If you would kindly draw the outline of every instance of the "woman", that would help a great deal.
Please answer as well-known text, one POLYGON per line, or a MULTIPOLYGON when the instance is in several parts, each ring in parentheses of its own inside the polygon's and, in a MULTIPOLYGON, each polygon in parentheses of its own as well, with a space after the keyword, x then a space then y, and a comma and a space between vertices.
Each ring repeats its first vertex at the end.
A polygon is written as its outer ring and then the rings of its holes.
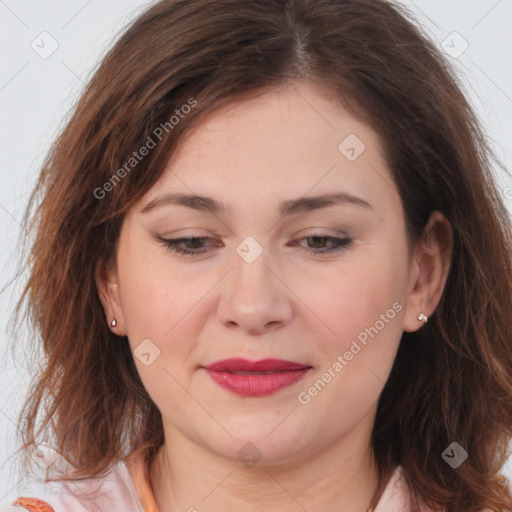
POLYGON ((26 304, 46 355, 19 420, 27 459, 41 440, 53 446, 59 457, 44 460, 46 482, 15 501, 11 510, 126 510, 172 512, 233 510, 454 511, 511 510, 511 495, 500 475, 512 429, 511 272, 510 219, 491 176, 491 155, 477 121, 443 57, 395 5, 383 0, 306 0, 243 2, 235 0, 162 0, 138 18, 104 59, 43 167, 31 204, 38 207, 26 224, 36 231, 29 262, 30 274, 19 308, 26 304))

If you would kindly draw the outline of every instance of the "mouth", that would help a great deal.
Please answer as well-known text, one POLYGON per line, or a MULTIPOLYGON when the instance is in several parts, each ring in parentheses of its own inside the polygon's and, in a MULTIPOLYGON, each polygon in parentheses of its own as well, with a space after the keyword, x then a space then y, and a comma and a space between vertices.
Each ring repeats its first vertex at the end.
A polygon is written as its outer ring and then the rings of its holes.
POLYGON ((308 371, 313 368, 309 365, 277 359, 268 359, 257 361, 251 361, 240 358, 219 361, 203 367, 214 382, 225 389, 242 396, 263 396, 271 394, 294 384, 303 378, 308 371))

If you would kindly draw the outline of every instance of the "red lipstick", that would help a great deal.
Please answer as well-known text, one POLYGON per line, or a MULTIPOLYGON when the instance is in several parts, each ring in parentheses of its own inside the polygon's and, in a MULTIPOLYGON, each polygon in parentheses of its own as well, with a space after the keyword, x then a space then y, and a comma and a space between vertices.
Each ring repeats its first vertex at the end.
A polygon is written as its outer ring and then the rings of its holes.
POLYGON ((263 396, 273 393, 298 381, 310 370, 311 366, 289 361, 277 359, 267 359, 255 361, 239 358, 233 358, 215 362, 207 366, 203 367, 214 381, 222 387, 242 396, 263 396))

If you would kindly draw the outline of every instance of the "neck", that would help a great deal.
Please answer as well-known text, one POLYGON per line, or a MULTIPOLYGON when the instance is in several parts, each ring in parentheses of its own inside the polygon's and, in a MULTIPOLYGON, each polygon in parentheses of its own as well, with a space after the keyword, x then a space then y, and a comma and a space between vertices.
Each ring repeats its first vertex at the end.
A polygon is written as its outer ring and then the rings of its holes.
POLYGON ((314 454, 298 455, 286 463, 272 464, 257 463, 250 467, 232 459, 220 456, 207 448, 194 443, 175 430, 167 430, 166 441, 158 453, 150 468, 150 478, 156 502, 161 512, 195 511, 208 510, 213 512, 231 510, 243 510, 249 512, 269 512, 275 510, 316 510, 354 512, 367 512, 377 489, 379 476, 369 444, 370 432, 345 437, 314 454))

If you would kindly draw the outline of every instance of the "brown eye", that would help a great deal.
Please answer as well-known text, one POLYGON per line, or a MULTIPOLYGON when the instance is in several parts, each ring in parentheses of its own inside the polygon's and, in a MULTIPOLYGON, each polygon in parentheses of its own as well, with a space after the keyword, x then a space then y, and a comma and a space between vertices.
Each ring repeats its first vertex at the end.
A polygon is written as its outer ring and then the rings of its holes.
POLYGON ((214 240, 210 237, 189 237, 187 238, 181 238, 171 239, 159 238, 159 241, 163 243, 167 247, 174 252, 180 254, 189 255, 193 255, 202 254, 208 252, 208 249, 204 249, 204 245, 208 240, 214 240))
POLYGON ((305 239, 307 246, 305 250, 314 254, 319 254, 330 253, 341 250, 347 247, 352 243, 352 239, 348 238, 340 238, 324 235, 312 234, 311 236, 304 237, 291 245, 303 245, 299 243, 305 239))

